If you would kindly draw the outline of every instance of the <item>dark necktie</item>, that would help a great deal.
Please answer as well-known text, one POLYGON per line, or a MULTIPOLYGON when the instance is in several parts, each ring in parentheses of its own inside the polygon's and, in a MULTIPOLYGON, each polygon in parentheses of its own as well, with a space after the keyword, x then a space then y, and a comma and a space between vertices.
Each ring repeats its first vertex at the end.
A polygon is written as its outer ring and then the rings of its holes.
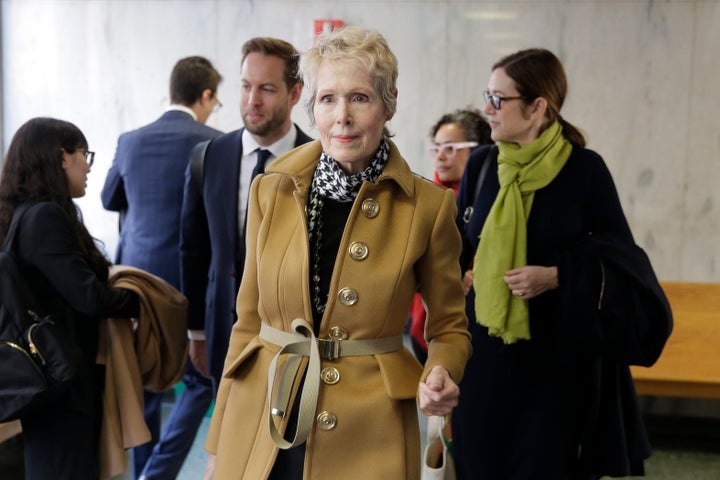
POLYGON ((259 174, 265 173, 265 164, 267 160, 271 155, 271 152, 268 150, 259 148, 256 150, 257 154, 257 159, 256 164, 252 172, 251 181, 259 174))
MULTIPOLYGON (((256 164, 252 171, 251 178, 251 182, 256 176, 265 172, 265 164, 268 158, 272 155, 270 151, 262 148, 255 149, 257 155, 256 164)), ((243 226, 241 242, 239 242, 238 247, 239 248, 244 246, 244 235, 247 223, 247 210, 245 213, 245 218, 243 226)))

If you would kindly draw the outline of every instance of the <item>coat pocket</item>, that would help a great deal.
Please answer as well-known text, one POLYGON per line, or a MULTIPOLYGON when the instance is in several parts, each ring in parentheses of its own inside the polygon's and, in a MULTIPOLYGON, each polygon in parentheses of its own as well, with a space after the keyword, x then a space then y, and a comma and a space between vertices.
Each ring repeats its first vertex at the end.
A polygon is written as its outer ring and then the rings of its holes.
POLYGON ((375 357, 378 363, 388 397, 394 400, 401 400, 415 398, 417 393, 418 385, 423 369, 415 357, 408 350, 404 349, 402 351, 379 355, 375 357))
POLYGON ((223 378, 233 378, 240 366, 244 363, 261 348, 265 348, 258 337, 254 337, 246 346, 237 358, 234 359, 230 364, 225 367, 223 374, 223 378))

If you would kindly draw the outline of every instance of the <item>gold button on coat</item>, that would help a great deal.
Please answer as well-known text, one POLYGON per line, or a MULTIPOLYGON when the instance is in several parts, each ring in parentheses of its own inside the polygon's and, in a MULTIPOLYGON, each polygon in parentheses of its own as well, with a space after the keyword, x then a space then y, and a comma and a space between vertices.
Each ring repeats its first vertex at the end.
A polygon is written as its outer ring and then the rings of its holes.
POLYGON ((345 340, 349 337, 348 332, 345 328, 339 326, 335 326, 330 328, 328 335, 329 340, 345 340))
POLYGON ((340 380, 340 374, 337 368, 333 367, 324 367, 321 372, 321 377, 322 381, 326 384, 331 385, 337 384, 340 380))
POLYGON ((357 261, 364 260, 368 255, 369 251, 368 247, 365 243, 360 241, 356 241, 351 243, 349 247, 349 254, 351 258, 357 261))
POLYGON ((341 304, 347 306, 351 306, 357 303, 358 299, 358 293, 355 289, 348 287, 343 287, 338 293, 338 299, 341 304))
POLYGON ((317 415, 317 419, 318 427, 322 430, 331 430, 335 427, 337 423, 337 419, 335 415, 330 412, 324 411, 317 415))
POLYGON ((376 217, 379 213, 380 208, 379 204, 376 200, 372 198, 368 198, 363 201, 361 205, 361 209, 364 215, 368 218, 372 218, 376 217))

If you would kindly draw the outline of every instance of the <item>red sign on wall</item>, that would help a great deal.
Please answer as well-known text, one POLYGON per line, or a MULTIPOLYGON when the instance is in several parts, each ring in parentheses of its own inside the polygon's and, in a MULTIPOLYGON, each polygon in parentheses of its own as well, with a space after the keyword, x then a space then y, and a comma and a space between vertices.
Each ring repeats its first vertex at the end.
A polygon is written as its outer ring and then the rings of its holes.
POLYGON ((317 35, 321 33, 328 32, 333 30, 344 26, 344 21, 340 20, 332 19, 319 19, 314 21, 314 34, 317 35))

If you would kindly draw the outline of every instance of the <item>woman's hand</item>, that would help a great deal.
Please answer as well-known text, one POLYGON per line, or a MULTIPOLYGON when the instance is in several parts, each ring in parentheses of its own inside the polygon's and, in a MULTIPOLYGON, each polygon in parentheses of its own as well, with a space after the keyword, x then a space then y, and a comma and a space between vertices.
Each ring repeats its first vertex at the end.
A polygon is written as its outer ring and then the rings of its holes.
POLYGON ((507 271, 503 278, 512 294, 524 300, 533 298, 549 290, 556 289, 559 285, 557 267, 532 266, 528 265, 523 267, 507 271))
POLYGON ((452 380, 447 370, 441 366, 435 366, 430 372, 425 381, 420 383, 418 389, 418 400, 419 408, 427 415, 443 416, 449 414, 458 403, 460 390, 456 383, 452 380))
POLYGON ((464 293, 467 295, 469 291, 473 284, 474 278, 473 271, 470 269, 464 273, 463 280, 464 293))
POLYGON ((214 475, 214 468, 216 457, 216 455, 211 454, 209 455, 204 475, 204 480, 212 480, 214 475))

